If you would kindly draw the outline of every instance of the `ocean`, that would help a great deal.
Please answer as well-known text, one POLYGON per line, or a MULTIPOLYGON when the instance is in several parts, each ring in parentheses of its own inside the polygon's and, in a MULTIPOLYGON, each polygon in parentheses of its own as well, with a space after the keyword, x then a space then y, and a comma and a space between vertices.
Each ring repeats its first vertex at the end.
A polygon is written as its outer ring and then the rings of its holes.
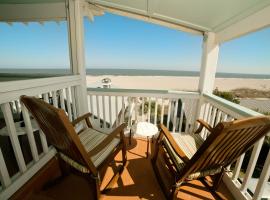
MULTIPOLYGON (((135 76, 188 76, 195 77, 199 76, 200 72, 196 71, 187 71, 165 70, 157 70, 135 69, 115 69, 95 68, 87 69, 87 75, 98 76, 102 75, 135 76)), ((35 78, 50 77, 60 76, 67 75, 71 75, 70 70, 66 69, 59 69, 53 69, 0 69, 0 81, 4 81, 19 80, 35 78)), ((243 78, 266 79, 270 79, 270 75, 266 74, 250 74, 228 73, 222 73, 218 72, 215 77, 222 78, 243 78)))

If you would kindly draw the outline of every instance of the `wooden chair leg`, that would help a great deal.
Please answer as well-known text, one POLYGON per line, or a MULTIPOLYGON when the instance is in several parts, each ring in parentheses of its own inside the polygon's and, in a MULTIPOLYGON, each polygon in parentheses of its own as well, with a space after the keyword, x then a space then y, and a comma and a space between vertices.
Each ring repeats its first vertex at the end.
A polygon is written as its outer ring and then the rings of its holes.
POLYGON ((123 144, 122 153, 122 159, 123 167, 125 167, 127 160, 126 147, 125 143, 123 144))
POLYGON ((220 184, 222 180, 223 174, 224 176, 224 171, 223 171, 220 173, 215 175, 213 183, 213 190, 217 190, 217 189, 220 184))

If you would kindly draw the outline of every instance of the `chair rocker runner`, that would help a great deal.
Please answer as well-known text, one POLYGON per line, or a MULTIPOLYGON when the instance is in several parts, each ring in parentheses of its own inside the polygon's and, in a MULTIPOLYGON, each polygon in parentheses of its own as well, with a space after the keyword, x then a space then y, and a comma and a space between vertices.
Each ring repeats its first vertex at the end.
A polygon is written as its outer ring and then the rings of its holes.
POLYGON ((196 120, 201 124, 194 134, 176 133, 170 133, 164 125, 160 125, 161 130, 155 145, 155 151, 152 160, 154 170, 165 193, 169 199, 175 199, 182 184, 191 180, 198 179, 209 188, 214 196, 219 197, 215 191, 217 188, 227 167, 246 151, 254 145, 257 141, 268 133, 270 129, 270 118, 265 116, 254 117, 228 122, 220 122, 217 126, 213 128, 208 124, 201 120, 196 120), (172 181, 168 187, 162 179, 160 167, 160 159, 164 162, 161 164, 172 177, 172 181), (205 141, 204 141, 199 134, 204 127, 211 133, 205 141), (212 188, 208 185, 204 178, 210 175, 215 175, 212 188))
POLYGON ((71 123, 68 118, 64 110, 56 108, 40 99, 35 98, 35 97, 21 96, 20 100, 27 108, 36 120, 44 134, 46 135, 48 142, 56 148, 58 152, 60 162, 62 165, 63 172, 65 172, 66 166, 69 166, 70 170, 79 175, 85 178, 90 182, 95 184, 96 198, 98 199, 100 195, 100 173, 101 169, 110 164, 118 152, 122 150, 122 164, 117 169, 117 171, 112 178, 103 191, 105 191, 111 187, 115 183, 122 172, 126 163, 126 148, 124 138, 124 130, 126 125, 122 124, 116 128, 109 134, 101 132, 93 128, 89 118, 92 114, 88 113, 78 118, 71 123), (84 129, 80 130, 78 134, 76 132, 74 126, 80 122, 85 122, 86 126, 84 129))

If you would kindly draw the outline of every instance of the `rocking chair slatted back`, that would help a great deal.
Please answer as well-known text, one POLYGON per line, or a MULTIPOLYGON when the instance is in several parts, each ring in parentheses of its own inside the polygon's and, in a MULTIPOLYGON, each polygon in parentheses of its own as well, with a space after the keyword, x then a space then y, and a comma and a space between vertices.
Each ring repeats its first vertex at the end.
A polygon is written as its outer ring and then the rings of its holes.
POLYGON ((242 154, 250 148, 255 143, 269 132, 270 128, 270 118, 265 116, 261 117, 253 117, 245 119, 232 121, 233 122, 221 122, 214 128, 212 132, 206 140, 183 169, 180 177, 186 178, 190 173, 200 172, 211 169, 217 169, 221 167, 224 168, 230 164, 238 158, 242 154))
POLYGON ((64 154, 80 164, 88 168, 94 175, 97 171, 92 162, 85 149, 81 143, 74 128, 68 118, 64 111, 64 110, 56 108, 42 100, 32 97, 25 96, 21 96, 20 100, 27 108, 36 120, 42 130, 46 136, 49 142, 60 152, 64 154))

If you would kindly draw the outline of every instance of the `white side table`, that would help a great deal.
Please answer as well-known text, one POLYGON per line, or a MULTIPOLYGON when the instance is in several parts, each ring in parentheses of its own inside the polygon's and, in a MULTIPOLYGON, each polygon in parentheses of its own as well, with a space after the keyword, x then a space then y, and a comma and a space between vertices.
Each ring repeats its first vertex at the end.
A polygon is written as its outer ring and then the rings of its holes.
POLYGON ((153 136, 158 133, 158 128, 154 124, 147 122, 137 122, 139 123, 135 123, 131 128, 132 132, 135 134, 137 134, 141 136, 147 137, 147 151, 146 158, 148 158, 149 150, 149 137, 152 136, 153 136))

